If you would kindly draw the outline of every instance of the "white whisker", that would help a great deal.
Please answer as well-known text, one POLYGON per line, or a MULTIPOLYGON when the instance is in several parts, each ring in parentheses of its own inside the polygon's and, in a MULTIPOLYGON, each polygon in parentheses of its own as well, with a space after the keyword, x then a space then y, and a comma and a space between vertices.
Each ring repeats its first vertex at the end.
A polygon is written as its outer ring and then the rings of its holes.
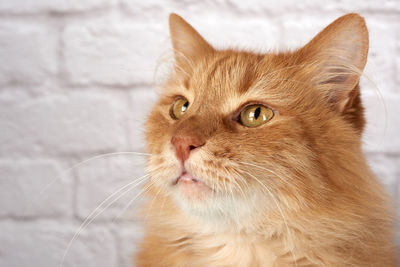
POLYGON ((69 242, 60 264, 60 267, 62 267, 64 263, 69 250, 71 246, 76 239, 83 230, 95 219, 101 214, 109 207, 119 199, 121 198, 128 192, 132 189, 136 187, 140 182, 143 182, 148 175, 145 175, 123 186, 109 196, 98 205, 86 218, 75 233, 72 238, 69 242), (116 195, 125 190, 122 194, 108 204, 101 210, 100 211, 101 207, 116 195), (124 189, 129 188, 126 190, 124 189))
POLYGON ((162 187, 159 187, 159 189, 155 195, 154 195, 150 204, 150 206, 147 212, 144 220, 147 221, 148 216, 151 209, 154 201, 162 190, 162 187))
POLYGON ((244 162, 237 162, 239 163, 255 167, 266 171, 273 174, 275 177, 279 179, 283 182, 287 184, 290 184, 284 179, 282 179, 280 175, 279 175, 275 172, 269 169, 262 166, 257 165, 255 164, 244 162))
POLYGON ((69 172, 76 168, 77 168, 91 161, 102 158, 111 156, 120 155, 133 155, 148 156, 152 154, 138 152, 124 151, 122 152, 114 152, 97 155, 89 158, 82 161, 63 171, 62 171, 61 175, 60 175, 55 178, 48 184, 39 192, 39 197, 58 180, 69 172))
POLYGON ((124 213, 132 204, 140 195, 144 193, 150 188, 152 184, 151 180, 150 179, 150 183, 143 188, 143 189, 130 200, 119 214, 113 219, 112 223, 113 223, 121 217, 124 213))

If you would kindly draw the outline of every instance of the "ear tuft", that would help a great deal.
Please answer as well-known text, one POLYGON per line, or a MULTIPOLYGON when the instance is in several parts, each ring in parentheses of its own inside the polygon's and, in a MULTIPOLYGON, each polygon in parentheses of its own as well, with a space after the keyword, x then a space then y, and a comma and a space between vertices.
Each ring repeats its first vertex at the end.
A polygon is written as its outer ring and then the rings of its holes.
POLYGON ((352 13, 341 17, 336 20, 328 26, 315 37, 304 47, 298 51, 308 66, 311 66, 312 71, 312 82, 314 86, 323 91, 327 97, 329 102, 335 106, 338 110, 343 111, 357 94, 352 93, 359 81, 360 76, 365 66, 368 52, 368 32, 363 18, 359 14, 352 13))
POLYGON ((176 62, 179 65, 185 64, 190 66, 191 62, 197 58, 205 53, 208 53, 214 50, 208 42, 189 24, 181 17, 177 14, 171 13, 169 17, 169 21, 170 33, 176 62))

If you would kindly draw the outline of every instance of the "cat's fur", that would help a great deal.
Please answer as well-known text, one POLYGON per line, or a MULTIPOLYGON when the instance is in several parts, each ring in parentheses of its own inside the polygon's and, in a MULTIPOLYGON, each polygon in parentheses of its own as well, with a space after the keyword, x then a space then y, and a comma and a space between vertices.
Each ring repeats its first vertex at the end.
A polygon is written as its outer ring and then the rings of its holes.
POLYGON ((336 20, 302 48, 292 52, 262 54, 235 50, 215 50, 188 24, 179 16, 172 14, 170 18, 170 28, 176 63, 175 68, 147 122, 147 137, 149 157, 148 167, 151 178, 147 185, 149 200, 144 212, 146 219, 146 234, 137 257, 137 266, 395 266, 392 212, 385 192, 370 170, 361 149, 361 136, 364 125, 363 108, 361 104, 358 82, 366 61, 368 50, 368 32, 363 18, 356 14, 348 14, 336 20), (261 103, 275 110, 275 116, 263 126, 248 128, 238 123, 235 117, 245 103, 261 103), (190 103, 186 112, 178 121, 170 117, 170 108, 177 96, 184 96, 190 103), (211 189, 175 184, 183 171, 186 171, 211 189), (175 140, 187 140, 197 149, 189 150, 183 166, 175 140))

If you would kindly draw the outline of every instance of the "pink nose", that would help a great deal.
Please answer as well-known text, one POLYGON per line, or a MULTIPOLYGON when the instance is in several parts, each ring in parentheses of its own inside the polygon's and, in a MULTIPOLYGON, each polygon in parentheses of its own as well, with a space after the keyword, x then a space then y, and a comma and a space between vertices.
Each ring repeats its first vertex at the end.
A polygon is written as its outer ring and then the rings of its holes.
POLYGON ((182 162, 182 164, 187 160, 190 155, 190 152, 195 149, 204 145, 206 143, 199 138, 200 137, 190 136, 174 136, 171 140, 171 142, 174 146, 176 155, 178 159, 182 162))

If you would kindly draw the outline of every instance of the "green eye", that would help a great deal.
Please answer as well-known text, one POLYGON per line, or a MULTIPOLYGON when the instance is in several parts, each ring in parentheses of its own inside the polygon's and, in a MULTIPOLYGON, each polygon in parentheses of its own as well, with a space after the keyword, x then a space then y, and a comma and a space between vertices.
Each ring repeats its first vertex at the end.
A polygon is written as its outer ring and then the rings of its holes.
POLYGON ((246 106, 240 113, 240 118, 239 122, 243 125, 247 127, 257 127, 265 123, 270 120, 271 120, 274 115, 273 110, 263 105, 257 104, 253 105, 246 106))
POLYGON ((175 101, 171 107, 170 112, 171 117, 176 120, 180 119, 182 117, 189 106, 189 102, 184 98, 182 97, 175 101))

